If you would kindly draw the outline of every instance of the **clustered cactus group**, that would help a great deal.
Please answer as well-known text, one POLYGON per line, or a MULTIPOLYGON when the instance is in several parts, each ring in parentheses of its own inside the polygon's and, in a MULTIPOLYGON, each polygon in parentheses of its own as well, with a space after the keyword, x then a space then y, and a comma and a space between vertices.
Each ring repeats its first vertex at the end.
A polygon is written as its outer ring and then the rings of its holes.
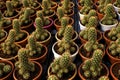
POLYGON ((116 18, 117 16, 114 10, 114 8, 112 4, 108 4, 105 8, 105 13, 104 18, 103 16, 101 23, 102 21, 102 24, 108 25, 112 25, 116 23, 117 22, 116 18))
MULTIPOLYGON (((68 52, 66 52, 63 54, 62 55, 60 58, 56 59, 52 62, 50 66, 51 70, 50 74, 52 74, 50 75, 54 74, 60 79, 64 78, 64 76, 63 78, 64 74, 68 74, 69 76, 69 72, 74 71, 75 70, 75 66, 72 62, 70 57, 70 53, 68 52)), ((57 78, 55 79, 57 80, 57 78)))
POLYGON ((62 54, 66 51, 69 51, 70 53, 74 53, 76 50, 74 43, 72 40, 73 31, 73 27, 71 25, 67 25, 65 30, 64 35, 61 41, 58 41, 57 47, 58 46, 57 52, 60 54, 62 54))
POLYGON ((110 31, 109 33, 108 31, 108 35, 107 35, 110 40, 114 41, 120 37, 120 24, 118 24, 116 28, 112 28, 110 31))
POLYGON ((15 40, 16 34, 14 30, 10 30, 7 38, 2 44, 1 42, 1 48, 3 52, 3 54, 12 55, 16 55, 17 51, 18 53, 19 47, 16 43, 15 45, 15 40))
POLYGON ((88 14, 91 9, 93 9, 93 1, 91 0, 84 0, 84 6, 81 8, 80 13, 83 14, 88 14))
POLYGON ((15 65, 18 70, 18 74, 22 76, 24 80, 25 79, 29 79, 31 75, 30 74, 30 73, 35 71, 35 64, 33 62, 29 61, 28 56, 28 52, 30 51, 26 50, 28 49, 22 48, 20 50, 19 48, 18 55, 18 59, 19 59, 15 64, 15 65))
POLYGON ((32 35, 30 36, 29 36, 28 40, 28 44, 26 45, 26 49, 28 49, 29 53, 29 55, 30 57, 36 55, 40 55, 44 53, 42 53, 43 47, 41 44, 40 45, 38 41, 37 43, 35 39, 32 35))
POLYGON ((102 72, 103 66, 101 65, 102 57, 103 59, 103 54, 102 50, 96 49, 93 53, 93 55, 91 59, 86 60, 82 66, 83 73, 84 75, 87 79, 90 78, 95 78, 101 75, 101 70, 102 72))
POLYGON ((12 69, 11 65, 7 64, 2 62, 1 64, 0 62, 0 78, 2 78, 2 76, 7 74, 12 71, 12 69))
POLYGON ((50 23, 50 22, 49 18, 44 16, 43 11, 37 11, 36 15, 38 16, 36 17, 40 17, 42 20, 43 26, 49 25, 50 23))
POLYGON ((34 37, 38 40, 36 41, 41 41, 46 40, 49 36, 49 35, 45 29, 43 29, 43 25, 42 20, 40 17, 37 17, 35 20, 36 26, 36 30, 31 34, 34 36, 36 36, 34 37))
POLYGON ((18 19, 14 19, 13 22, 13 28, 16 34, 15 41, 19 41, 20 40, 26 35, 24 32, 22 32, 20 28, 20 24, 18 19))
POLYGON ((110 44, 108 48, 109 54, 117 58, 120 58, 120 38, 119 38, 115 41, 110 42, 110 44))

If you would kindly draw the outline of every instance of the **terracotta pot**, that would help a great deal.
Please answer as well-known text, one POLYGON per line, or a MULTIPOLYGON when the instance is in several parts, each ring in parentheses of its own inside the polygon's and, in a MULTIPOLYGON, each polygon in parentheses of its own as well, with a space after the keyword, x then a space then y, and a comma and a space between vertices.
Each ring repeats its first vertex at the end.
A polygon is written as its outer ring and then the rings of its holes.
POLYGON ((23 30, 20 31, 26 34, 26 37, 22 40, 14 43, 16 43, 20 45, 20 46, 25 47, 27 43, 27 40, 29 36, 29 33, 27 31, 23 30))
POLYGON ((18 12, 21 11, 21 10, 23 6, 23 4, 21 2, 20 6, 15 8, 16 7, 12 7, 18 12))
POLYGON ((56 3, 58 2, 53 2, 54 4, 54 6, 51 6, 51 9, 55 11, 57 11, 58 4, 56 3))
POLYGON ((10 29, 11 31, 12 27, 12 23, 9 25, 1 27, 7 32, 9 32, 10 29))
POLYGON ((97 11, 98 19, 101 20, 104 16, 104 14, 100 13, 97 9, 96 13, 97 11))
MULTIPOLYGON (((83 69, 81 68, 83 64, 83 63, 79 66, 78 70, 78 74, 81 79, 82 80, 87 80, 81 73, 80 71, 83 69)), ((106 70, 107 71, 105 76, 109 76, 109 70, 105 64, 101 63, 102 65, 106 70)), ((103 76, 102 74, 101 76, 103 76)), ((92 79, 91 78, 91 80, 92 80, 92 79)))
POLYGON ((23 26, 25 25, 21 26, 21 29, 26 31, 31 34, 33 31, 34 30, 35 30, 33 26, 33 20, 31 18, 31 23, 25 26, 23 26))
POLYGON ((37 41, 40 42, 42 44, 46 45, 47 47, 49 45, 51 38, 51 33, 50 32, 46 30, 46 31, 49 35, 49 36, 46 40, 42 41, 37 41))
MULTIPOLYGON (((47 31, 51 31, 51 30, 53 26, 53 20, 50 18, 48 18, 50 22, 50 24, 45 26, 43 26, 43 28, 49 30, 47 31)), ((36 26, 35 21, 34 23, 35 28, 36 26)))
MULTIPOLYGON (((83 62, 88 59, 91 59, 87 57, 82 54, 87 54, 89 52, 84 53, 81 51, 83 48, 84 44, 82 44, 79 49, 79 54, 82 59, 83 62)), ((103 58, 105 54, 105 50, 103 50, 103 58)), ((85 50, 84 49, 84 51, 85 51, 85 50)))
MULTIPOLYGON (((0 56, 0 59, 5 60, 11 61, 11 62, 15 63, 16 60, 17 62, 17 52, 16 55, 12 57, 8 58, 4 58, 0 56)), ((21 47, 21 46, 17 44, 16 44, 20 49, 21 47)), ((2 48, 1 50, 0 48, 1 54, 4 54, 2 52, 2 48)))
POLYGON ((5 77, 1 78, 0 79, 1 80, 8 80, 12 78, 12 74, 14 69, 14 67, 13 63, 7 60, 0 60, 0 63, 5 63, 10 65, 12 69, 11 72, 8 73, 5 77))
MULTIPOLYGON (((76 31, 74 31, 73 38, 72 40, 75 41, 78 37, 78 35, 76 31)), ((61 40, 58 36, 58 31, 55 35, 55 37, 57 41, 61 40)))
POLYGON ((36 17, 36 11, 35 9, 35 13, 31 15, 30 14, 30 18, 34 21, 36 17))
MULTIPOLYGON (((54 43, 52 47, 52 51, 54 55, 55 60, 56 59, 62 56, 56 52, 55 47, 58 43, 58 41, 54 43)), ((74 44, 76 47, 77 48, 75 53, 74 53, 70 56, 72 61, 74 61, 79 51, 79 48, 77 44, 75 42, 74 44)))
POLYGON ((103 33, 103 37, 107 45, 109 45, 109 43, 113 40, 110 40, 107 36, 110 31, 111 30, 108 30, 103 33))
MULTIPOLYGON (((74 80, 75 76, 76 78, 77 73, 77 69, 76 65, 72 63, 74 65, 75 69, 75 71, 73 75, 70 75, 72 76, 68 79, 66 80, 74 80)), ((52 75, 50 71, 51 67, 48 67, 48 71, 47 72, 48 76, 52 75)), ((66 75, 67 75, 67 74, 66 73, 66 75)))
POLYGON ((81 7, 80 2, 78 2, 77 7, 78 5, 78 10, 81 10, 82 6, 81 7))
POLYGON ((45 49, 45 52, 41 54, 44 54, 40 56, 35 58, 30 58, 31 61, 36 61, 40 63, 43 63, 46 59, 48 51, 48 49, 45 45, 41 44, 45 49))
MULTIPOLYGON (((35 61, 31 61, 34 63, 39 66, 40 70, 38 75, 35 75, 37 76, 30 80, 40 80, 41 74, 42 76, 43 69, 41 64, 35 61)), ((18 78, 16 76, 16 68, 13 73, 13 76, 14 80, 18 80, 18 78)), ((35 68, 35 70, 36 70, 36 69, 35 68)))
POLYGON ((108 51, 109 44, 106 49, 106 52, 108 56, 108 58, 111 64, 112 64, 116 62, 120 62, 120 59, 116 58, 111 55, 110 54, 109 49, 108 51))
MULTIPOLYGON (((54 21, 54 25, 55 25, 57 32, 61 27, 62 26, 56 23, 60 20, 56 19, 54 21)), ((75 24, 74 23, 74 22, 73 18, 70 18, 69 23, 71 25, 75 24)))
MULTIPOLYGON (((96 30, 97 32, 97 40, 99 43, 102 38, 102 33, 100 31, 96 30)), ((82 44, 86 43, 88 41, 84 39, 79 35, 79 37, 81 41, 82 44)))
MULTIPOLYGON (((111 74, 111 76, 112 76, 113 80, 120 80, 114 75, 114 73, 113 73, 113 68, 118 65, 118 67, 120 68, 119 66, 120 65, 120 62, 115 62, 114 64, 111 65, 111 67, 110 67, 110 74, 111 74)), ((120 70, 120 69, 119 70, 120 70)))
POLYGON ((6 34, 5 35, 4 37, 0 39, 0 43, 4 42, 7 37, 8 33, 4 30, 2 31, 6 34))
POLYGON ((33 8, 34 10, 39 11, 37 10, 42 10, 41 4, 37 1, 35 2, 39 5, 37 7, 33 8))
POLYGON ((72 9, 70 10, 73 11, 69 14, 64 14, 66 15, 67 15, 67 16, 72 18, 74 14, 74 10, 72 9))

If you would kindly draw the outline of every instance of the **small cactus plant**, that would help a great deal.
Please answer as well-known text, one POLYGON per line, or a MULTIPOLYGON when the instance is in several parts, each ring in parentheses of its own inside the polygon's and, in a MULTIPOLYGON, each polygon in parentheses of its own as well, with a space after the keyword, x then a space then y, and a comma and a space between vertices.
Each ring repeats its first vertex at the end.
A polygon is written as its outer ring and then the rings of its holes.
POLYGON ((116 58, 120 58, 120 38, 119 38, 115 41, 110 42, 110 44, 108 48, 109 54, 116 58))
POLYGON ((116 0, 114 3, 115 6, 120 8, 120 0, 116 0))
POLYGON ((13 28, 16 34, 15 41, 20 41, 18 40, 24 39, 22 38, 26 36, 26 34, 25 33, 21 31, 20 26, 19 20, 18 19, 14 19, 13 22, 13 28))
POLYGON ((17 15, 17 11, 16 13, 15 10, 13 8, 12 2, 10 1, 6 1, 6 5, 7 9, 5 12, 4 16, 7 17, 11 17, 17 15))
POLYGON ((105 15, 102 19, 101 23, 107 25, 112 25, 116 23, 117 22, 116 18, 117 16, 115 12, 114 8, 112 4, 108 4, 105 8, 105 15))
POLYGON ((37 11, 36 15, 38 16, 36 17, 40 17, 42 20, 43 25, 45 26, 50 24, 49 18, 48 17, 44 17, 43 11, 39 11, 41 10, 37 11))
POLYGON ((35 8, 39 6, 40 5, 36 2, 38 1, 33 0, 29 0, 29 3, 30 7, 35 8))
POLYGON ((16 54, 18 51, 20 47, 19 48, 17 44, 15 44, 15 40, 16 34, 14 30, 10 30, 7 38, 5 41, 6 42, 1 43, 1 47, 3 52, 3 54, 8 55, 16 55, 16 54))
POLYGON ((5 75, 6 75, 12 71, 12 68, 10 64, 7 64, 2 62, 1 64, 0 62, 0 78, 1 78, 5 75))
POLYGON ((97 80, 109 80, 108 76, 102 76, 97 80))
POLYGON ((47 80, 59 80, 56 75, 50 75, 47 80))
POLYGON ((74 45, 74 42, 72 40, 73 31, 73 27, 70 25, 66 26, 66 28, 64 34, 64 35, 61 41, 58 41, 58 45, 57 43, 58 48, 57 51, 59 54, 63 54, 63 52, 68 51, 71 53, 73 53, 77 50, 76 49, 74 45))
POLYGON ((20 26, 27 25, 31 22, 30 17, 30 8, 26 8, 24 14, 20 16, 19 15, 20 25, 22 25, 20 26))
POLYGON ((96 78, 96 77, 101 75, 101 72, 103 68, 101 64, 102 58, 103 58, 103 54, 102 50, 98 49, 96 49, 93 53, 93 55, 91 59, 86 60, 82 66, 83 73, 84 75, 87 79, 92 78, 96 78))
POLYGON ((91 9, 93 8, 93 4, 92 0, 84 0, 84 6, 81 8, 80 13, 83 14, 88 14, 91 9))
POLYGON ((64 15, 64 11, 62 7, 58 7, 57 10, 57 14, 59 22, 61 22, 61 20, 64 15))
POLYGON ((42 2, 43 12, 45 16, 48 16, 54 13, 53 9, 52 11, 51 8, 51 7, 48 0, 43 0, 42 2))
POLYGON ((43 47, 43 46, 37 42, 36 42, 35 38, 31 35, 32 36, 29 36, 28 40, 28 44, 26 45, 26 49, 30 50, 29 51, 29 56, 31 57, 35 55, 40 55, 44 53, 42 53, 43 47))
POLYGON ((14 8, 20 8, 22 5, 22 3, 18 0, 11 0, 12 4, 14 8))
POLYGON ((62 79, 64 74, 68 75, 66 74, 70 75, 69 74, 70 71, 74 71, 75 70, 75 66, 72 62, 72 61, 70 57, 70 53, 68 52, 64 52, 64 54, 62 54, 62 56, 60 58, 56 59, 52 62, 50 66, 51 70, 50 74, 54 74, 59 78, 57 79, 62 79))
POLYGON ((25 79, 29 79, 30 75, 30 73, 35 71, 35 64, 33 62, 29 61, 28 56, 28 50, 27 50, 23 48, 21 48, 18 52, 18 58, 19 62, 18 60, 15 64, 15 66, 18 70, 18 74, 22 76, 24 80, 25 79))
POLYGON ((39 17, 38 16, 35 20, 36 26, 36 30, 31 34, 34 35, 36 40, 38 41, 42 41, 46 40, 49 36, 48 32, 44 29, 43 30, 43 26, 42 19, 39 17))

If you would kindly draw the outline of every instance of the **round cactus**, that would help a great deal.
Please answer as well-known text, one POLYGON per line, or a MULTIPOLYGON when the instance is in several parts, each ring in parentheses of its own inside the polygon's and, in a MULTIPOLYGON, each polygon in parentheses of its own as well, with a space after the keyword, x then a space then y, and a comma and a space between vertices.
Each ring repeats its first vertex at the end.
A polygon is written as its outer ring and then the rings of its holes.
POLYGON ((52 75, 50 75, 47 80, 60 80, 56 77, 58 76, 52 75))
POLYGON ((30 7, 29 6, 28 0, 22 0, 23 7, 28 8, 26 7, 30 7))
POLYGON ((101 80, 109 80, 108 76, 102 76, 98 79, 101 80))
POLYGON ((98 23, 97 17, 93 16, 91 17, 90 17, 87 25, 85 26, 88 27, 96 27, 98 23))
POLYGON ((57 10, 57 15, 60 22, 63 16, 64 16, 64 12, 62 7, 58 7, 57 10))

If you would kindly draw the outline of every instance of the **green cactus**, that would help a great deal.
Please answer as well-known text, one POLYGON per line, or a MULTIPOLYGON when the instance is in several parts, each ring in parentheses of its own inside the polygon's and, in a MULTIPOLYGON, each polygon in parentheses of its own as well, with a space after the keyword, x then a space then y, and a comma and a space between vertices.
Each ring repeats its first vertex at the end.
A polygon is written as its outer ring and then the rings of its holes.
POLYGON ((57 10, 57 14, 59 22, 60 22, 62 18, 64 15, 64 11, 62 7, 58 7, 57 10))
POLYGON ((71 58, 70 57, 70 53, 68 52, 67 52, 63 53, 63 54, 60 58, 56 59, 52 62, 50 66, 52 73, 56 75, 58 78, 59 79, 63 78, 63 74, 69 74, 70 71, 74 71, 75 69, 75 67, 73 63, 72 62, 71 58))
POLYGON ((46 40, 49 36, 48 32, 44 29, 43 30, 43 26, 42 19, 39 17, 38 16, 35 20, 36 26, 36 30, 31 34, 35 36, 35 39, 37 39, 37 41, 42 41, 46 40))
POLYGON ((11 1, 14 8, 18 8, 23 5, 22 4, 19 0, 18 0, 13 0, 11 1))
POLYGON ((1 62, 3 63, 0 63, 0 78, 1 78, 5 75, 11 72, 12 70, 12 68, 10 64, 5 63, 1 62))
POLYGON ((29 79, 30 75, 30 73, 35 71, 35 64, 33 62, 29 61, 28 57, 28 53, 29 51, 24 48, 21 48, 18 52, 18 58, 19 62, 18 60, 15 64, 15 66, 18 70, 19 76, 20 74, 23 78, 24 79, 29 79))
POLYGON ((110 42, 110 44, 108 48, 110 55, 114 56, 112 57, 120 58, 120 38, 119 38, 115 41, 110 42))
POLYGON ((5 33, 3 28, 1 27, 3 27, 3 23, 4 22, 0 21, 0 39, 4 38, 6 34, 5 33))
POLYGON ((35 38, 31 35, 28 39, 28 44, 26 45, 26 49, 30 50, 29 51, 29 56, 34 56, 39 54, 40 56, 42 54, 43 46, 37 42, 36 42, 35 38))
POLYGON ((105 8, 105 15, 102 19, 102 24, 111 25, 115 24, 117 22, 116 18, 117 16, 115 12, 114 8, 112 4, 108 4, 105 8))
POLYGON ((109 77, 107 76, 102 76, 98 79, 101 80, 109 80, 109 77))
POLYGON ((5 41, 6 42, 1 43, 1 47, 4 54, 8 55, 12 55, 10 54, 15 55, 19 49, 18 45, 15 44, 15 38, 16 34, 14 30, 12 30, 14 29, 10 30, 7 38, 5 41))
POLYGON ((34 8, 38 7, 40 5, 36 2, 38 1, 33 0, 29 0, 29 5, 34 8))
POLYGON ((49 0, 43 0, 42 3, 43 11, 45 16, 47 16, 51 14, 53 14, 53 12, 55 11, 51 10, 51 7, 48 1, 49 0))
POLYGON ((37 11, 36 15, 38 16, 36 17, 40 17, 42 20, 43 25, 45 26, 50 24, 50 22, 48 18, 46 17, 44 17, 43 11, 39 11, 41 10, 37 11))
POLYGON ((103 57, 103 55, 102 57, 103 53, 102 50, 98 49, 96 49, 93 53, 93 55, 91 59, 86 60, 82 66, 82 70, 84 71, 84 75, 87 79, 92 78, 96 78, 94 77, 100 76, 102 68, 101 62, 103 57))
POLYGON ((58 32, 58 36, 62 37, 64 34, 66 27, 68 24, 68 17, 62 17, 61 22, 61 27, 59 31, 58 32))
POLYGON ((112 3, 112 0, 105 0, 104 6, 106 6, 108 4, 112 3))
POLYGON ((55 75, 50 75, 47 80, 59 80, 57 76, 55 75))
POLYGON ((116 0, 114 3, 115 6, 120 8, 120 0, 116 0))
POLYGON ((80 0, 79 2, 81 6, 85 6, 84 5, 85 0, 80 0))
POLYGON ((27 8, 28 6, 29 8, 29 4, 28 0, 22 0, 23 7, 27 8))

